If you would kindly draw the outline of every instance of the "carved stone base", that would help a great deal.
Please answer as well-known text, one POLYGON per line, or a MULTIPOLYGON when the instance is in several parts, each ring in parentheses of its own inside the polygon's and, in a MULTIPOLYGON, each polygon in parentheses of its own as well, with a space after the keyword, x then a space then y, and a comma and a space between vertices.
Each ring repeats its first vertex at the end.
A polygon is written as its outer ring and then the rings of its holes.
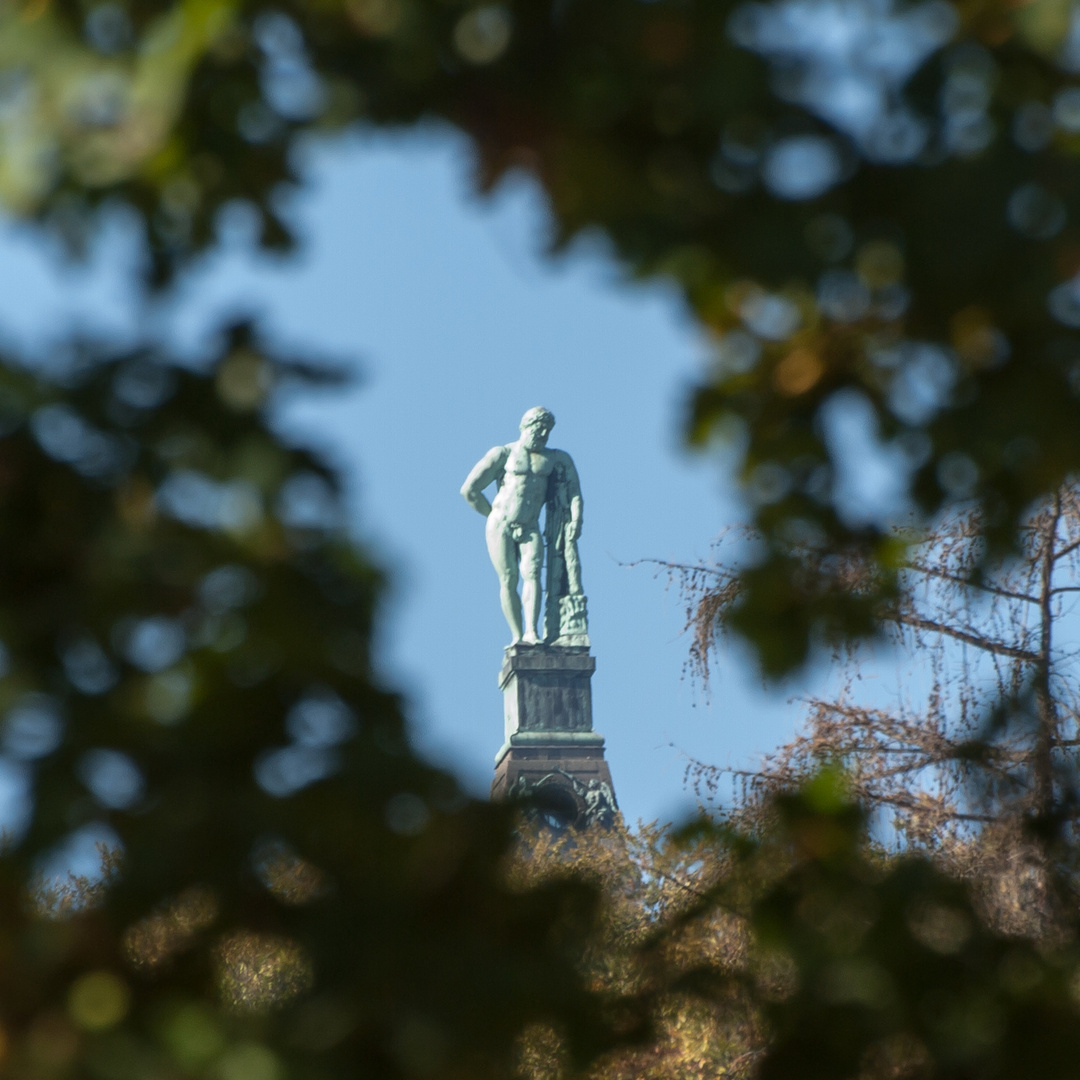
POLYGON ((510 646, 498 680, 504 695, 505 741, 497 756, 491 797, 497 799, 534 796, 539 813, 550 826, 562 828, 612 824, 618 811, 609 769, 604 757, 604 737, 592 729, 591 677, 596 663, 585 646, 510 646))
POLYGON ((595 669, 595 661, 584 647, 568 648, 546 645, 514 645, 505 649, 505 659, 499 675, 499 684, 504 696, 505 738, 508 746, 514 736, 528 732, 592 733, 591 676, 595 669))
POLYGON ((551 827, 560 829, 596 825, 608 827, 614 824, 618 810, 609 768, 605 760, 601 738, 599 745, 587 746, 560 744, 513 746, 506 747, 497 763, 492 788, 492 799, 531 797, 542 821, 551 827))

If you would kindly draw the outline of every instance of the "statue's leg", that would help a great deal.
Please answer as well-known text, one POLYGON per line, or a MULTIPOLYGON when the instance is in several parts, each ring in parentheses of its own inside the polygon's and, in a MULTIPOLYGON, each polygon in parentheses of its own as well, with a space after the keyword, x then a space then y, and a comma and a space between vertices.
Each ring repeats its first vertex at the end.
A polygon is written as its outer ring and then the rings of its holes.
POLYGON ((523 639, 526 643, 535 644, 540 641, 537 634, 540 614, 541 578, 543 558, 543 541, 538 531, 534 531, 521 541, 522 606, 524 610, 524 620, 525 630, 523 639))
POLYGON ((512 634, 512 645, 522 641, 522 604, 517 592, 518 577, 517 546, 508 535, 505 524, 489 516, 486 532, 486 537, 489 555, 499 578, 501 607, 512 634))

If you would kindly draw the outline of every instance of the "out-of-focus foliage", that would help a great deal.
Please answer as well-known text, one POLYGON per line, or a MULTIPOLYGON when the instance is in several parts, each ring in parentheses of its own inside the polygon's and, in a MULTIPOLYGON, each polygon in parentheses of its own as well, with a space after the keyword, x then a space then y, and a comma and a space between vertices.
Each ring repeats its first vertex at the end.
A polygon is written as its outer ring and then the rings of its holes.
POLYGON ((826 772, 813 779, 801 792, 779 797, 774 827, 760 843, 741 846, 733 880, 760 882, 748 915, 763 968, 775 976, 761 997, 770 1039, 758 1074, 764 1080, 846 1076, 963 1078, 1020 1076, 1071 1077, 1080 1042, 1075 915, 1071 914, 1055 935, 1036 940, 1006 936, 981 920, 967 888, 916 854, 889 859, 876 857, 867 842, 862 811, 845 797, 836 775, 826 772))
POLYGON ((76 241, 86 230, 90 205, 116 198, 136 208, 144 221, 159 280, 213 241, 220 213, 254 206, 268 246, 287 244, 279 197, 299 179, 293 152, 307 135, 351 123, 402 125, 442 117, 473 137, 481 186, 517 168, 538 178, 549 196, 557 243, 588 229, 603 231, 630 274, 674 279, 715 348, 715 363, 694 397, 689 437, 704 444, 716 434, 740 448, 741 468, 763 541, 731 623, 756 646, 766 672, 800 664, 813 637, 868 634, 894 586, 898 552, 885 527, 890 507, 845 503, 837 467, 836 417, 854 411, 909 483, 913 504, 927 514, 958 498, 980 500, 991 550, 1010 543, 1022 509, 1079 466, 1080 236, 1080 23, 1064 0, 870 3, 866 0, 507 0, 289 0, 238 5, 230 0, 7 0, 0 9, 0 197, 11 210, 46 220, 76 241), (792 540, 873 554, 879 571, 871 589, 853 593, 824 571, 809 580, 786 555, 792 540))
MULTIPOLYGON (((672 1077, 748 1072, 761 1078, 1070 1076, 1075 1067, 1080 999, 1080 867, 1077 862, 1077 697, 1074 675, 1080 499, 1074 482, 1064 486, 1024 517, 1020 552, 974 576, 985 541, 977 514, 956 515, 912 549, 901 570, 898 600, 887 609, 897 665, 917 659, 922 670, 893 706, 860 703, 861 654, 857 649, 837 658, 850 675, 839 697, 811 700, 806 729, 752 771, 738 773, 692 762, 689 773, 700 795, 715 807, 734 797, 718 817, 650 841, 652 857, 631 880, 644 927, 634 969, 654 1005, 677 1001, 704 1024, 686 1056, 671 1054, 662 1065, 672 1077), (678 899, 668 906, 649 899, 661 884, 678 899), (704 1071, 702 1047, 724 1047, 704 1071)), ((741 584, 735 571, 705 565, 671 569, 685 586, 697 673, 707 677, 719 609, 736 602, 741 584)), ((871 570, 854 558, 841 566, 851 588, 859 588, 871 570)), ((794 549, 812 567, 813 551, 794 549)))
MULTIPOLYGON (((641 824, 631 832, 620 820, 614 828, 572 833, 526 830, 508 870, 510 880, 517 888, 531 888, 571 869, 596 887, 601 902, 596 930, 579 959, 579 970, 593 988, 618 1000, 643 1002, 652 1027, 650 1039, 604 1056, 587 1073, 596 1080, 653 1080, 745 1074, 760 1055, 763 1033, 751 995, 733 982, 713 999, 702 998, 677 985, 679 978, 707 961, 728 974, 745 969, 751 942, 743 913, 719 906, 701 907, 701 901, 730 871, 730 860, 724 847, 705 835, 685 843, 674 840, 671 829, 641 824)), ((550 1023, 530 1025, 519 1040, 519 1069, 524 1080, 553 1080, 567 1073, 562 1030, 550 1023)))
MULTIPOLYGON (((900 670, 895 701, 878 699, 869 704, 859 682, 870 659, 856 648, 836 657, 843 692, 809 700, 806 726, 793 741, 766 756, 758 768, 731 773, 705 763, 692 763, 688 773, 700 796, 711 802, 735 780, 739 820, 756 826, 770 811, 774 794, 801 783, 826 761, 843 763, 854 797, 879 815, 879 824, 901 845, 928 853, 954 876, 978 881, 997 925, 1038 926, 1048 922, 1048 866, 1077 873, 1073 824, 1080 812, 1075 751, 1080 733, 1075 676, 1077 594, 1080 589, 1080 490, 1070 482, 1024 518, 1019 554, 976 570, 983 556, 982 526, 976 513, 957 514, 913 546, 900 571, 898 600, 885 611, 893 649, 889 656, 900 670)), ((740 585, 735 571, 702 565, 675 570, 688 602, 688 625, 694 632, 690 665, 707 680, 710 657, 716 647, 717 609, 736 602, 740 585)), ((844 570, 854 589, 866 577, 866 568, 853 561, 844 570)))
MULTIPOLYGON (((751 837, 706 823, 675 841, 647 834, 542 837, 515 863, 507 811, 471 802, 411 752, 397 702, 368 667, 379 576, 344 535, 336 480, 318 460, 277 440, 266 422, 267 395, 319 378, 311 367, 268 358, 243 328, 226 337, 208 372, 183 371, 152 348, 120 356, 76 345, 48 377, 0 363, 0 765, 28 808, 0 863, 0 1070, 22 1077, 204 1076, 230 1080, 558 1075, 612 1043, 624 1045, 593 1064, 597 1077, 711 1076, 757 1069, 763 1078, 1072 1076, 1078 1056, 1076 924, 1066 864, 1055 862, 1068 797, 1053 768, 1071 734, 1056 722, 1050 646, 1031 663, 1031 748, 983 739, 979 763, 1031 786, 1017 819, 1035 855, 1045 920, 1010 929, 930 858, 884 856, 867 840, 862 814, 827 775, 769 802, 751 837), (55 870, 99 839, 105 877, 55 883, 55 870), (590 864, 598 890, 563 880, 565 863, 590 864), (625 1047, 643 1013, 657 1034, 653 1044, 625 1047), (600 936, 585 938, 600 893, 600 936)), ((926 515, 961 499, 981 507, 956 586, 1020 536, 1028 506, 1080 466, 1080 167, 1080 29, 1062 0, 898 4, 725 0, 290 0, 242 5, 222 0, 0 0, 0 201, 80 247, 101 204, 126 205, 145 225, 151 279, 163 286, 235 218, 256 217, 263 245, 288 246, 281 200, 299 180, 303 139, 352 124, 407 125, 441 117, 472 136, 481 187, 521 168, 548 192, 558 244, 598 229, 631 275, 674 280, 715 350, 688 418, 690 439, 737 446, 759 537, 754 562, 712 594, 705 648, 719 616, 754 643, 767 673, 797 666, 813 638, 867 635, 903 606, 907 540, 888 529, 890 508, 844 499, 841 426, 855 417, 910 481, 912 502, 926 515)), ((949 766, 962 741, 928 763, 949 766)))
POLYGON ((0 763, 6 792, 20 793, 25 809, 0 862, 0 1072, 26 1078, 91 1076, 99 1080, 193 1076, 262 1080, 296 1077, 507 1076, 517 1033, 528 1021, 557 1020, 576 1054, 602 1046, 611 1027, 567 956, 590 923, 590 890, 555 880, 527 892, 509 888, 500 869, 512 835, 509 811, 465 798, 451 777, 422 763, 410 749, 397 697, 381 688, 370 667, 370 641, 380 577, 345 532, 337 478, 316 457, 282 443, 266 422, 274 396, 329 379, 316 368, 266 355, 246 326, 229 331, 206 370, 183 370, 153 347, 117 354, 89 345, 75 347, 45 375, 22 370, 8 357, 0 370, 0 763), (105 857, 100 880, 85 862, 97 841, 105 857), (81 852, 83 878, 67 880, 64 870, 81 852))
MULTIPOLYGON (((523 870, 527 881, 542 880, 545 859, 585 865, 601 888, 604 932, 580 963, 595 981, 649 1001, 657 1038, 651 1045, 604 1056, 586 1073, 591 1080, 647 1077, 668 1080, 724 1076, 792 1080, 939 1078, 1070 1077, 1080 1048, 1080 953, 1075 903, 1059 906, 1054 920, 1006 926, 984 904, 972 882, 959 880, 927 852, 886 853, 869 835, 866 816, 840 770, 828 767, 806 778, 801 787, 774 794, 752 829, 702 820, 680 832, 643 830, 635 836, 595 834, 560 843, 545 837, 529 848, 523 870)), ((558 1028, 534 1025, 521 1040, 521 1074, 528 1080, 551 1080, 572 1075, 561 1063, 558 1028)), ((998 882, 1020 904, 1031 902, 1015 875, 998 882)), ((1070 894, 1065 878, 1054 882, 1059 899, 1070 894)))

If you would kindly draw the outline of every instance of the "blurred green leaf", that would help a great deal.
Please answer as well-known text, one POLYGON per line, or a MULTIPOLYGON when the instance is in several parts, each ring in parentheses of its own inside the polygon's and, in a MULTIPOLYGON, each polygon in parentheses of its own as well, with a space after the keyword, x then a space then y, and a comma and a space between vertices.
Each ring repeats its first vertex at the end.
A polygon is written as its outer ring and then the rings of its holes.
POLYGON ((265 423, 273 388, 318 372, 266 353, 248 325, 224 333, 212 362, 199 371, 179 367, 156 346, 119 353, 91 343, 75 345, 49 378, 6 360, 0 371, 4 435, 0 443, 0 627, 5 667, 0 683, 0 748, 6 768, 29 782, 31 814, 0 860, 0 994, 6 1073, 127 1077, 208 1068, 220 1076, 509 1075, 517 1033, 529 1020, 559 1018, 576 1052, 588 1056, 613 1037, 602 996, 590 993, 570 962, 575 942, 589 931, 592 891, 557 879, 531 893, 513 890, 501 871, 514 825, 508 809, 468 799, 450 776, 421 762, 410 747, 398 700, 372 674, 368 644, 382 584, 379 572, 347 535, 338 479, 317 457, 284 444, 265 423), (65 880, 64 867, 77 838, 102 837, 108 877, 65 880), (404 798, 419 808, 406 828, 393 808, 404 798))

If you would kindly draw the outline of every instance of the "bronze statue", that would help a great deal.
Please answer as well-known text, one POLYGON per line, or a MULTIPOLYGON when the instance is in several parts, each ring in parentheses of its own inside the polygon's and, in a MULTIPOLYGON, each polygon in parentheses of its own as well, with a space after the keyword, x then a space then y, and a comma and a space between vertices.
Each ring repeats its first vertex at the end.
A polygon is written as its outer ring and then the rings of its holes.
POLYGON ((512 644, 588 645, 586 598, 582 591, 577 542, 582 529, 583 503, 577 471, 568 453, 546 447, 555 419, 549 410, 539 407, 528 410, 520 422, 521 435, 516 442, 491 449, 471 471, 460 491, 468 503, 487 518, 486 535, 488 551, 499 578, 501 607, 512 632, 512 644), (546 559, 546 599, 542 635, 540 630, 541 569, 546 559), (483 492, 494 481, 498 490, 490 503, 483 492), (546 509, 543 538, 540 529, 540 509, 546 509), (522 584, 520 597, 517 590, 519 576, 522 584))

